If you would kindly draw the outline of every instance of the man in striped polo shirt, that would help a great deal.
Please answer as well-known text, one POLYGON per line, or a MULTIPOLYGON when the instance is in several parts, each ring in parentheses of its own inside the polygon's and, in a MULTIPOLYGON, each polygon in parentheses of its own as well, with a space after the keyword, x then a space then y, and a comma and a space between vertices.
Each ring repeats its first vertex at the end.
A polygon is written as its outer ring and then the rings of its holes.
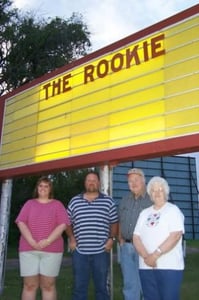
POLYGON ((108 300, 110 299, 107 288, 107 279, 110 262, 110 257, 109 253, 113 245, 113 239, 117 236, 118 224, 118 218, 115 204, 112 198, 104 194, 99 191, 100 185, 100 179, 98 173, 91 171, 85 176, 85 192, 73 197, 70 201, 68 207, 68 213, 71 223, 73 234, 69 239, 69 246, 72 252, 72 262, 74 274, 74 281, 73 300, 88 300, 88 288, 91 274, 94 283, 96 300, 108 300))

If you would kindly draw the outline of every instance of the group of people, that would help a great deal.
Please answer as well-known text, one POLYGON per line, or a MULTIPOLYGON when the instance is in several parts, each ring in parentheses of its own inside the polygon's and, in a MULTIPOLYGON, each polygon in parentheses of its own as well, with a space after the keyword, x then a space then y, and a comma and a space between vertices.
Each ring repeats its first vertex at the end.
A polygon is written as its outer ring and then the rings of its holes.
POLYGON ((96 300, 110 300, 110 294, 107 286, 110 264, 110 252, 116 239, 120 248, 120 261, 123 278, 123 292, 124 300, 179 300, 184 266, 182 243, 182 237, 184 233, 184 216, 177 206, 168 202, 169 196, 169 185, 163 177, 153 177, 146 186, 144 172, 140 169, 134 168, 129 170, 127 177, 130 192, 122 198, 118 209, 110 196, 100 192, 100 178, 97 172, 89 171, 85 178, 85 191, 72 198, 66 208, 59 200, 54 199, 52 181, 46 177, 39 178, 32 198, 25 203, 16 219, 16 223, 20 231, 19 254, 20 274, 23 278, 22 300, 36 300, 37 289, 41 288, 42 300, 57 300, 56 281, 61 265, 64 250, 63 231, 67 234, 72 257, 72 265, 74 277, 73 300, 88 300, 88 288, 91 274, 94 283, 96 300))

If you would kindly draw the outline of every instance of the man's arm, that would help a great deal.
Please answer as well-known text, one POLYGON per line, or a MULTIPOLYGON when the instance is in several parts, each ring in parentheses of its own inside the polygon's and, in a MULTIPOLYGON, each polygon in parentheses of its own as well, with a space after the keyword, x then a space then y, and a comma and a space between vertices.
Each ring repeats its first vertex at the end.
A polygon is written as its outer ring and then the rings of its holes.
POLYGON ((116 223, 112 223, 110 226, 110 231, 108 239, 105 245, 105 249, 106 251, 110 251, 112 248, 113 247, 113 243, 118 234, 118 222, 116 223))
POLYGON ((110 229, 110 237, 115 237, 115 239, 118 235, 118 222, 116 223, 111 224, 110 229))
POLYGON ((75 237, 73 233, 73 230, 71 225, 68 225, 65 231, 68 237, 69 241, 69 248, 72 252, 73 251, 76 249, 77 245, 75 237))

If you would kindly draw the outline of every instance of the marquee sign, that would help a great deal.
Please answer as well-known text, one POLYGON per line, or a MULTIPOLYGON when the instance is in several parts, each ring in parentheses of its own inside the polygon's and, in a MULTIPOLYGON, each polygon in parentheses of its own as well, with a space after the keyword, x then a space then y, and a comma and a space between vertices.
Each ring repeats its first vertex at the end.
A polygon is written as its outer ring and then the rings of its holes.
POLYGON ((89 55, 40 78, 2 97, 0 110, 3 115, 0 156, 0 178, 47 170, 85 166, 107 162, 126 160, 140 155, 154 155, 161 151, 166 152, 179 151, 183 148, 182 143, 189 141, 189 149, 198 149, 199 121, 199 27, 199 4, 189 9, 89 55))

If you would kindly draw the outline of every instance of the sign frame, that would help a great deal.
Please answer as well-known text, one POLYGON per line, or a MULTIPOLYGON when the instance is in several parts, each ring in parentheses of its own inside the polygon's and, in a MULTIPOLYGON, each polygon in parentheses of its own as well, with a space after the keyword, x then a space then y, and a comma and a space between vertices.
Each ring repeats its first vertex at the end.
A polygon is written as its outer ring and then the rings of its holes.
MULTIPOLYGON (((40 173, 56 172, 62 170, 89 167, 99 165, 113 165, 122 162, 131 160, 144 159, 154 157, 187 153, 199 151, 199 132, 194 132, 189 134, 178 137, 166 138, 161 140, 130 145, 123 147, 118 147, 114 149, 98 151, 81 155, 77 155, 31 164, 26 165, 0 169, 0 179, 3 179, 40 173)), ((129 36, 117 42, 96 51, 80 59, 58 69, 41 77, 36 79, 29 83, 1 97, 0 106, 0 124, 1 140, 3 131, 5 108, 6 101, 25 91, 37 86, 43 82, 50 80, 55 77, 73 70, 78 66, 87 64, 97 58, 117 50, 136 41, 157 33, 166 28, 189 18, 199 13, 199 5, 196 5, 188 9, 164 20, 129 36)), ((66 77, 66 89, 67 87, 67 80, 70 77, 66 77)))

